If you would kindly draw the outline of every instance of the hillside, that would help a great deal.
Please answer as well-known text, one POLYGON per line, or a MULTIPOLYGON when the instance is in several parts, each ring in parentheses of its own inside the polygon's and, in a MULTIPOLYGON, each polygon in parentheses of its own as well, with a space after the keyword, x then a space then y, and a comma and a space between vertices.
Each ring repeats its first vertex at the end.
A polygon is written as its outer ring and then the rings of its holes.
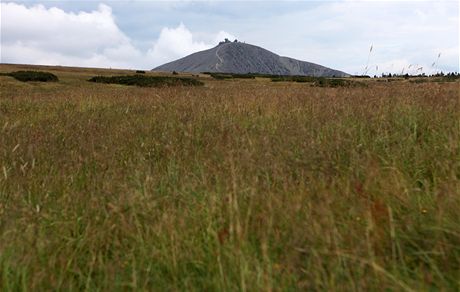
POLYGON ((260 47, 249 44, 238 42, 222 42, 216 47, 189 55, 185 57, 169 63, 160 66, 153 69, 153 71, 167 71, 190 72, 198 73, 203 72, 214 72, 237 73, 241 74, 248 73, 254 73, 280 75, 303 75, 305 76, 344 77, 349 75, 347 73, 329 68, 316 64, 278 55, 260 47))

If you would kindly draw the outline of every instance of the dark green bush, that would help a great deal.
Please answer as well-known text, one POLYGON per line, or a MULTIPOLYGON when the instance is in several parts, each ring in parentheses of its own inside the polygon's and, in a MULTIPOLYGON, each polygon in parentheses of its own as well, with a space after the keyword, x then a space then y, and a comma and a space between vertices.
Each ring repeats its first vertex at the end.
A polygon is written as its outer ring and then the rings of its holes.
MULTIPOLYGON (((257 77, 264 78, 270 78, 272 82, 290 82, 307 83, 311 83, 315 86, 322 87, 348 87, 367 86, 364 83, 356 81, 337 78, 315 77, 310 76, 288 75, 275 75, 255 73, 240 74, 230 73, 203 72, 203 74, 207 74, 216 79, 222 80, 227 79, 253 79, 257 77)), ((359 76, 362 78, 368 78, 368 76, 359 76)))
POLYGON ((232 78, 243 79, 255 79, 255 75, 250 73, 246 74, 231 74, 232 78))
POLYGON ((139 74, 144 74, 147 73, 143 70, 136 70, 136 73, 139 74))
POLYGON ((146 87, 154 87, 177 86, 200 86, 204 84, 204 83, 195 79, 189 78, 166 77, 164 76, 154 76, 132 75, 126 75, 124 76, 95 76, 88 80, 91 82, 111 84, 118 84, 135 86, 146 87))
POLYGON ((250 73, 225 73, 207 72, 203 72, 203 74, 205 74, 209 75, 215 79, 221 80, 226 79, 255 79, 255 77, 258 77, 258 74, 250 73))
POLYGON ((434 82, 438 82, 442 83, 447 82, 454 82, 460 79, 460 76, 458 76, 452 75, 453 76, 434 77, 436 78, 430 77, 432 78, 420 78, 412 80, 409 80, 409 82, 413 83, 417 83, 434 82))
POLYGON ((440 78, 441 82, 453 82, 460 79, 460 75, 456 75, 452 73, 449 74, 444 76, 443 76, 440 78))
POLYGON ((320 77, 301 76, 300 76, 279 76, 275 77, 272 77, 271 80, 273 82, 297 82, 301 83, 310 82, 316 82, 320 77))
POLYGON ((309 83, 313 83, 313 86, 322 87, 351 87, 366 86, 366 83, 356 81, 336 78, 317 77, 305 76, 280 76, 271 78, 271 82, 288 82, 309 83))
POLYGON ((414 79, 409 81, 412 83, 417 83, 415 84, 430 82, 430 80, 424 79, 414 79))
POLYGON ((367 85, 365 83, 351 80, 327 78, 319 78, 316 82, 315 80, 314 86, 321 87, 362 87, 367 85))
POLYGON ((17 71, 15 72, 5 73, 1 75, 3 75, 12 77, 20 81, 25 82, 33 81, 40 82, 55 82, 59 81, 57 76, 53 74, 48 72, 34 71, 17 71))
POLYGON ((234 78, 230 75, 232 74, 226 74, 216 73, 212 73, 210 74, 212 78, 220 80, 227 79, 231 79, 234 78))

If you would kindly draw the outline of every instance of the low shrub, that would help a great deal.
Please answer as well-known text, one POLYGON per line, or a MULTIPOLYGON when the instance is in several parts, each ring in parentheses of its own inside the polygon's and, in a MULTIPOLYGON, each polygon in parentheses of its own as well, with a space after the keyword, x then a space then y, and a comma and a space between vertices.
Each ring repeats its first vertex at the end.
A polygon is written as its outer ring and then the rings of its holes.
POLYGON ((215 79, 221 80, 226 79, 255 79, 256 76, 257 78, 257 74, 249 73, 223 73, 207 72, 203 72, 203 74, 205 74, 209 75, 215 79))
POLYGON ((229 74, 213 73, 209 74, 212 78, 220 80, 227 79, 233 79, 233 77, 229 74))
POLYGON ((417 83, 415 84, 430 82, 430 80, 424 79, 415 79, 408 81, 411 83, 417 83))
POLYGON ((143 70, 136 70, 136 73, 139 74, 144 74, 147 73, 143 70))
POLYGON ((204 83, 195 79, 189 78, 166 77, 164 76, 153 76, 131 75, 126 75, 124 76, 95 76, 88 80, 91 82, 111 84, 116 84, 136 86, 145 87, 155 87, 178 86, 199 86, 204 85, 204 83))
POLYGON ((443 76, 437 80, 439 80, 439 82, 455 82, 455 81, 460 79, 460 75, 456 75, 452 74, 451 75, 447 75, 443 76))
POLYGON ((314 86, 321 87, 362 87, 367 85, 365 83, 351 80, 340 79, 320 78, 318 80, 314 82, 314 86))
POLYGON ((20 81, 25 82, 35 81, 36 82, 55 82, 59 81, 58 77, 52 73, 39 71, 15 71, 17 72, 4 73, 1 75, 12 77, 20 81))
POLYGON ((457 76, 453 75, 451 76, 447 76, 431 78, 421 78, 410 80, 409 81, 409 82, 413 83, 417 83, 436 82, 442 83, 447 82, 454 82, 460 79, 460 76, 457 76))
POLYGON ((276 77, 272 77, 271 80, 273 82, 296 82, 301 83, 312 82, 316 82, 319 78, 320 77, 301 76, 278 76, 276 77))
POLYGON ((255 79, 255 75, 254 75, 250 73, 248 74, 231 74, 232 78, 243 79, 255 79))
POLYGON ((279 76, 277 77, 271 78, 271 82, 290 82, 307 83, 311 83, 317 87, 352 87, 367 86, 362 82, 350 80, 335 78, 318 77, 304 76, 279 76))
MULTIPOLYGON (((211 76, 212 78, 220 80, 229 79, 255 79, 256 77, 263 78, 270 78, 272 82, 288 82, 307 83, 311 83, 315 86, 322 87, 349 87, 366 86, 366 84, 358 81, 348 80, 337 78, 315 77, 310 76, 290 75, 276 75, 253 73, 242 74, 228 73, 203 72, 203 73, 211 76)), ((369 78, 366 76, 360 76, 360 78, 369 78)))

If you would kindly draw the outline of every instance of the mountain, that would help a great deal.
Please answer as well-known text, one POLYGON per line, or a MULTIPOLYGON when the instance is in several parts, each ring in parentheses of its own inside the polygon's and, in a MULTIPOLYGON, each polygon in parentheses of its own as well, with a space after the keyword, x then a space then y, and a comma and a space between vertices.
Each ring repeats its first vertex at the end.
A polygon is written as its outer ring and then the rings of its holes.
POLYGON ((167 71, 190 72, 198 73, 203 72, 212 72, 235 73, 256 73, 278 75, 292 75, 319 76, 331 77, 332 76, 341 77, 350 76, 347 73, 329 68, 316 64, 281 56, 260 47, 249 44, 238 42, 231 42, 227 40, 210 49, 198 52, 172 62, 156 67, 151 71, 167 71))

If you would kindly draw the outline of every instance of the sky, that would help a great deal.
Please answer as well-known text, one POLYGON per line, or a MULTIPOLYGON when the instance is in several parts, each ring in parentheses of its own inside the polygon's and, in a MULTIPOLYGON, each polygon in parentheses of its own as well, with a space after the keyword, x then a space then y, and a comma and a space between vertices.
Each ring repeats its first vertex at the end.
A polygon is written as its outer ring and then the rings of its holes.
POLYGON ((320 64, 352 74, 379 75, 383 73, 410 73, 459 72, 459 2, 450 0, 428 1, 377 1, 373 0, 307 1, 221 1, 217 0, 201 1, 155 1, 141 0, 93 1, 89 0, 71 1, 15 1, 1 0, 1 40, 0 63, 11 63, 137 69, 149 69, 198 51, 211 48, 225 38, 234 39, 262 47, 280 55, 320 64))

